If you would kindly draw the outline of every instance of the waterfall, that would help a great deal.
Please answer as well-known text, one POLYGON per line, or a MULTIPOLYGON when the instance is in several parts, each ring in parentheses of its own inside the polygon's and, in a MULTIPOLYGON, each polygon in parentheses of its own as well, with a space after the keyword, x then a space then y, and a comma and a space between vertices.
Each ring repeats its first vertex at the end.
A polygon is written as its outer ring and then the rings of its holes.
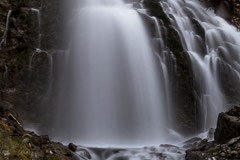
POLYGON ((224 66, 227 66, 232 73, 236 75, 238 82, 239 80, 239 71, 240 33, 236 29, 236 28, 230 25, 224 20, 213 13, 213 11, 207 11, 198 1, 188 0, 165 0, 160 2, 171 23, 179 32, 182 43, 190 58, 194 75, 195 81, 198 87, 199 97, 199 103, 201 115, 202 130, 206 130, 211 127, 215 127, 218 113, 224 111, 227 101, 223 92, 221 81, 222 76, 220 75, 224 66))
MULTIPOLYGON (((41 23, 39 10, 31 9, 38 14, 39 32, 39 45, 30 58, 29 69, 31 71, 34 57, 40 54, 47 54, 50 71, 48 76, 49 82, 45 97, 46 101, 42 101, 44 113, 49 112, 50 117, 47 122, 46 129, 41 128, 42 133, 50 135, 55 140, 74 143, 87 146, 100 147, 104 146, 111 147, 125 147, 158 145, 164 143, 170 143, 177 138, 182 140, 183 136, 176 132, 181 126, 184 130, 190 124, 192 128, 200 122, 200 132, 207 131, 210 127, 215 127, 218 113, 224 111, 227 105, 238 101, 232 99, 226 88, 233 83, 229 80, 234 80, 233 84, 240 84, 240 59, 239 55, 240 49, 240 33, 223 19, 215 15, 213 11, 206 10, 199 2, 192 0, 161 0, 158 4, 166 16, 166 20, 162 15, 154 17, 146 7, 148 2, 144 1, 138 2, 132 5, 126 4, 120 0, 84 0, 77 3, 70 21, 70 44, 67 51, 60 51, 58 56, 51 51, 41 51, 40 46, 41 34, 40 29, 41 23), (196 113, 189 113, 178 111, 183 109, 187 110, 194 106, 178 104, 177 98, 187 96, 189 91, 175 89, 177 81, 177 56, 171 50, 167 37, 171 26, 180 39, 179 44, 181 50, 179 54, 186 54, 187 59, 180 59, 181 63, 189 60, 189 66, 193 79, 188 81, 194 83, 193 87, 196 100, 192 104, 197 106, 196 113), (141 15, 147 16, 152 28, 145 28, 141 15), (174 120, 179 114, 183 113, 180 120, 187 121, 180 124, 174 120), (196 114, 193 118, 186 114, 196 114), (137 11, 130 7, 138 7, 137 11), (151 38, 147 31, 152 32, 151 38), (183 48, 185 52, 181 53, 183 48)), ((147 152, 147 157, 153 155, 151 150, 147 152)), ((175 156, 183 158, 182 151, 181 155, 175 156)), ((126 156, 135 152, 127 153, 126 156)), ((165 150, 160 152, 169 152, 165 150)), ((236 90, 240 88, 236 86, 236 90)))
MULTIPOLYGON (((80 144, 90 146, 139 146, 152 144, 156 145, 167 140, 167 118, 169 101, 166 96, 167 92, 164 84, 168 84, 168 79, 166 67, 164 63, 164 57, 158 56, 159 60, 156 60, 156 55, 151 48, 150 41, 145 28, 141 19, 137 12, 129 7, 119 0, 88 0, 79 2, 79 8, 74 12, 75 16, 72 21, 73 31, 69 56, 67 66, 63 67, 62 71, 61 85, 56 85, 54 88, 55 95, 51 102, 56 110, 54 113, 52 132, 53 137, 63 140, 70 141, 80 144)), ((159 40, 162 36, 158 35, 159 40)))

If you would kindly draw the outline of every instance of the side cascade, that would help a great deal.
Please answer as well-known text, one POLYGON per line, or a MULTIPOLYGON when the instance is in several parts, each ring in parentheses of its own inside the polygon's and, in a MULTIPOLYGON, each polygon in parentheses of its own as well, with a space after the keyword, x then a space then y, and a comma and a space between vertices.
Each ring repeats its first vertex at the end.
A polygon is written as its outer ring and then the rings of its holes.
POLYGON ((229 103, 233 103, 227 97, 224 90, 224 84, 228 83, 222 79, 230 80, 230 77, 234 81, 240 82, 239 71, 240 73, 240 55, 239 57, 240 49, 240 34, 237 29, 229 24, 223 19, 215 15, 214 11, 206 10, 198 1, 188 0, 185 1, 181 0, 162 0, 160 3, 164 11, 170 20, 172 24, 178 32, 181 39, 181 42, 189 57, 192 65, 192 68, 196 85, 196 89, 198 101, 201 113, 200 112, 201 117, 200 121, 202 126, 201 130, 205 131, 212 127, 215 127, 218 114, 226 109, 225 106, 229 103), (224 69, 228 71, 227 75, 223 75, 224 69))

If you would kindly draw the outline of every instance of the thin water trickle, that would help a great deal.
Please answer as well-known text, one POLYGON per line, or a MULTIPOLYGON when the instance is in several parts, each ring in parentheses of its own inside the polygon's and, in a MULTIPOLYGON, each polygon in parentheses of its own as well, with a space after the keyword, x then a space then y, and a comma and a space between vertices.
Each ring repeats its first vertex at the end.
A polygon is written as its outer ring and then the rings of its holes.
POLYGON ((5 71, 4 70, 3 78, 6 79, 8 75, 8 67, 5 63, 4 67, 5 71))
POLYGON ((35 12, 37 16, 38 30, 37 28, 38 32, 38 40, 37 47, 35 48, 40 49, 41 47, 41 37, 42 39, 41 30, 41 14, 40 10, 35 8, 31 8, 31 11, 35 12))
POLYGON ((2 48, 4 44, 4 47, 7 43, 7 35, 9 27, 9 22, 12 11, 10 10, 9 9, 7 16, 6 25, 4 33, 2 37, 2 40, 0 42, 0 51, 2 48))

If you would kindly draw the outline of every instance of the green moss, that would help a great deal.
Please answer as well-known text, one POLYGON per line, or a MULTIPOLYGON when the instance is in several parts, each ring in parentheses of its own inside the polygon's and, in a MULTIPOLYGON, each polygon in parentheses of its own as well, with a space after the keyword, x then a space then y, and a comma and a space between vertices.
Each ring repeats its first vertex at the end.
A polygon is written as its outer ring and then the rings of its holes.
POLYGON ((5 131, 9 133, 11 133, 11 130, 9 126, 7 125, 9 124, 4 123, 6 122, 0 121, 0 125, 1 129, 3 129, 5 131))
POLYGON ((24 138, 20 137, 15 137, 14 136, 13 141, 17 143, 22 143, 24 138))
POLYGON ((208 150, 208 153, 211 155, 215 153, 218 153, 220 151, 217 149, 212 149, 208 150))
POLYGON ((8 130, 10 130, 9 126, 3 122, 1 120, 0 122, 1 126, 0 133, 0 159, 7 159, 4 156, 3 152, 5 151, 9 152, 9 155, 7 157, 12 160, 18 159, 21 160, 31 160, 31 148, 29 144, 27 144, 23 143, 23 138, 21 137, 15 136, 17 137, 12 137, 8 130))

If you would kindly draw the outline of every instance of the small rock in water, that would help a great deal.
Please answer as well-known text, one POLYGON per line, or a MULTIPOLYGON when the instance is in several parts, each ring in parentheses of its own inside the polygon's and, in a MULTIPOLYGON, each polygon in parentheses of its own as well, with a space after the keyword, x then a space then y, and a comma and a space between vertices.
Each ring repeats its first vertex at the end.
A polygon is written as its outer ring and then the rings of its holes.
POLYGON ((77 146, 75 144, 71 143, 69 143, 68 147, 71 151, 76 152, 77 148, 77 146))
POLYGON ((81 156, 85 157, 89 159, 93 158, 92 157, 88 151, 84 149, 81 149, 77 151, 77 154, 81 156))
POLYGON ((214 138, 215 129, 213 128, 211 128, 208 133, 207 139, 209 140, 213 140, 214 138))
POLYGON ((200 143, 202 139, 198 137, 192 137, 194 138, 189 139, 183 143, 183 147, 187 149, 195 147, 200 143))

